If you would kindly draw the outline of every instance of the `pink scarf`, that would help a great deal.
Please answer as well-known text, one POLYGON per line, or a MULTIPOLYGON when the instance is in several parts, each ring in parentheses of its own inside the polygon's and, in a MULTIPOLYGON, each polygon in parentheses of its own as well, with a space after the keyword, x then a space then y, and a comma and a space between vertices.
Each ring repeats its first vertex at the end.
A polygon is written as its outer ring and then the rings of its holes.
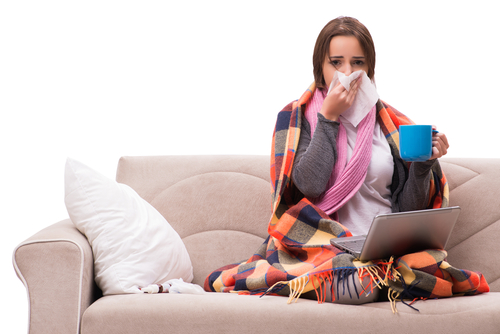
MULTIPOLYGON (((376 114, 376 106, 374 105, 368 114, 358 125, 355 145, 351 159, 347 162, 347 136, 345 128, 341 121, 340 123, 337 140, 337 160, 327 185, 326 191, 319 197, 312 200, 315 205, 329 215, 335 214, 343 205, 349 201, 359 189, 365 180, 372 153, 372 143, 376 114)), ((316 89, 310 101, 306 104, 305 116, 309 123, 311 128, 311 138, 317 125, 317 114, 320 110, 325 98, 324 93, 316 89)))

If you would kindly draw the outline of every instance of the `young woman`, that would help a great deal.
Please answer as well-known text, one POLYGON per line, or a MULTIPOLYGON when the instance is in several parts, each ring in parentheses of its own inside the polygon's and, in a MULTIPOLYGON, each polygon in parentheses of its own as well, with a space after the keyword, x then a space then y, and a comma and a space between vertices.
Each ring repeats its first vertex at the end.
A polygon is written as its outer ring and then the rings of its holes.
MULTIPOLYGON (((292 173, 292 180, 301 193, 345 227, 354 235, 367 234, 373 219, 377 214, 424 209, 428 206, 431 168, 439 169, 439 163, 436 159, 446 154, 449 145, 446 137, 443 133, 435 134, 433 139, 433 155, 429 161, 412 163, 408 171, 395 150, 391 149, 378 121, 372 116, 369 124, 358 123, 354 114, 343 115, 352 106, 363 78, 374 81, 375 63, 375 49, 371 35, 364 25, 354 18, 340 17, 329 22, 320 33, 315 46, 313 58, 314 73, 316 86, 309 101, 307 101, 302 119, 300 139, 294 161, 292 173), (366 76, 360 75, 351 82, 349 91, 339 82, 327 92, 337 71, 347 76, 359 71, 365 72, 366 76), (346 168, 358 169, 360 181, 351 183, 335 182, 346 168), (358 128, 363 125, 370 136, 363 142, 357 140, 358 128), (347 194, 334 200, 334 204, 325 205, 331 192, 347 194), (339 126, 345 131, 345 141, 338 141, 339 126), (345 161, 338 161, 338 151, 344 151, 345 161), (335 173, 335 163, 343 163, 335 173), (369 146, 364 151, 362 145, 369 146)), ((367 302, 376 299, 378 290, 374 290, 373 294, 360 299, 343 298, 337 294, 336 301, 347 303, 367 302)), ((328 292, 325 300, 331 299, 328 292)), ((344 179, 354 178, 351 174, 344 179)), ((371 112, 376 113, 376 105, 371 112)))
POLYGON ((239 291, 243 293, 289 295, 291 301, 300 296, 306 297, 315 296, 318 300, 357 304, 376 300, 378 288, 387 287, 392 301, 396 298, 422 298, 450 296, 458 292, 473 294, 487 291, 487 284, 480 274, 469 272, 463 277, 455 275, 458 271, 445 263, 446 251, 438 250, 410 254, 398 259, 362 262, 332 246, 329 239, 366 233, 375 214, 444 207, 448 205, 448 184, 437 159, 447 153, 448 141, 443 132, 433 136, 433 154, 429 161, 408 164, 399 157, 399 125, 413 124, 408 118, 373 95, 368 99, 365 90, 374 89, 375 50, 369 31, 354 18, 340 17, 328 23, 318 36, 313 57, 315 81, 299 100, 288 104, 278 115, 272 142, 271 175, 273 215, 268 226, 269 236, 261 247, 247 261, 229 265, 214 271, 205 279, 205 290, 217 292, 239 291), (336 81, 352 75, 354 79, 347 89, 336 81), (467 283, 472 275, 482 286, 467 283), (440 268, 434 272, 427 268, 440 268), (460 280, 460 287, 453 286, 460 280))
POLYGON ((330 213, 336 213, 335 218, 355 235, 362 235, 367 233, 373 218, 376 214, 424 209, 428 206, 431 168, 439 169, 439 163, 436 159, 446 154, 449 144, 444 133, 433 134, 433 154, 429 161, 412 163, 408 171, 396 151, 391 149, 382 130, 379 120, 366 125, 366 129, 373 130, 372 140, 368 140, 363 144, 371 147, 371 152, 368 148, 362 151, 361 142, 357 142, 357 133, 361 123, 356 124, 356 115, 343 113, 354 103, 361 80, 369 78, 373 83, 375 67, 375 48, 369 31, 356 18, 342 17, 331 21, 323 28, 317 40, 313 57, 314 74, 316 86, 311 98, 306 105, 302 122, 300 139, 291 178, 299 190, 321 208, 328 212, 324 205, 327 185, 332 175, 339 150, 345 151, 347 155, 344 164, 363 169, 360 177, 364 177, 364 181, 357 183, 358 189, 348 189, 355 194, 343 202, 342 206, 330 213), (357 71, 364 71, 368 77, 361 75, 351 83, 351 88, 348 92, 340 82, 327 94, 329 88, 336 71, 348 76, 357 71), (347 141, 337 142, 339 127, 344 127, 347 141), (367 166, 359 161, 371 153, 371 157, 367 166), (364 156, 357 155, 351 159, 356 148, 360 154, 365 151, 364 156))

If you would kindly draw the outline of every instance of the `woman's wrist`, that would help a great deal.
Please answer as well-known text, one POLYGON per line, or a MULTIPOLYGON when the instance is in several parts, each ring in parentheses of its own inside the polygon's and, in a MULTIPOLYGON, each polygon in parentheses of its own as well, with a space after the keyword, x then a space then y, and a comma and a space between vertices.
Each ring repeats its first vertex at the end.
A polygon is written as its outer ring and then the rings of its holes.
POLYGON ((322 108, 321 107, 320 114, 326 119, 332 121, 338 121, 339 115, 334 114, 330 113, 328 113, 322 108))
POLYGON ((318 115, 318 121, 326 122, 327 123, 339 123, 338 117, 335 118, 337 119, 330 119, 325 116, 325 115, 320 112, 320 113, 316 114, 318 115))

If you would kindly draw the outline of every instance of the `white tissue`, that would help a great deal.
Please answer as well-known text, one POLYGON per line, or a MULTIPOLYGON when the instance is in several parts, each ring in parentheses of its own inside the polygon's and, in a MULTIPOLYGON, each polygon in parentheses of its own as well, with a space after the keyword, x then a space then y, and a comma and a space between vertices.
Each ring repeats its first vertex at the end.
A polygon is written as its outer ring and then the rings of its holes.
POLYGON ((157 284, 152 284, 146 287, 140 288, 140 291, 144 293, 154 294, 159 293, 159 287, 161 287, 157 284))
POLYGON ((170 293, 192 294, 203 294, 205 293, 204 289, 200 286, 195 284, 184 282, 182 278, 180 279, 173 279, 166 282, 165 284, 170 285, 169 292, 170 293))
POLYGON ((350 108, 343 113, 341 115, 347 119, 356 127, 369 112, 379 99, 379 97, 375 86, 367 75, 365 71, 359 70, 348 76, 338 71, 335 72, 329 88, 328 93, 335 87, 337 86, 339 82, 343 85, 346 90, 349 91, 351 82, 356 79, 361 75, 363 76, 354 101, 350 108))
POLYGON ((160 285, 158 284, 152 284, 146 287, 140 288, 140 292, 152 294, 160 293, 160 286, 163 293, 170 293, 193 294, 202 294, 206 293, 202 287, 198 285, 191 283, 184 282, 182 278, 178 279, 172 279, 160 285))

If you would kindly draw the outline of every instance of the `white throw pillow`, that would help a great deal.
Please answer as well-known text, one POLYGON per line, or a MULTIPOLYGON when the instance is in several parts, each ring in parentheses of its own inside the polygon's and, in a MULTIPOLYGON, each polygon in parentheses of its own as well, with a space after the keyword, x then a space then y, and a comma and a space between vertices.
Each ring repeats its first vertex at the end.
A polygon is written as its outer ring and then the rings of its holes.
POLYGON ((154 283, 160 284, 172 279, 182 279, 187 282, 191 282, 193 278, 193 268, 186 248, 178 234, 158 211, 142 198, 131 188, 108 178, 79 162, 68 158, 65 169, 65 202, 70 218, 78 230, 86 236, 93 250, 94 260, 95 281, 104 295, 128 293, 141 293, 140 287, 145 287, 154 283))

